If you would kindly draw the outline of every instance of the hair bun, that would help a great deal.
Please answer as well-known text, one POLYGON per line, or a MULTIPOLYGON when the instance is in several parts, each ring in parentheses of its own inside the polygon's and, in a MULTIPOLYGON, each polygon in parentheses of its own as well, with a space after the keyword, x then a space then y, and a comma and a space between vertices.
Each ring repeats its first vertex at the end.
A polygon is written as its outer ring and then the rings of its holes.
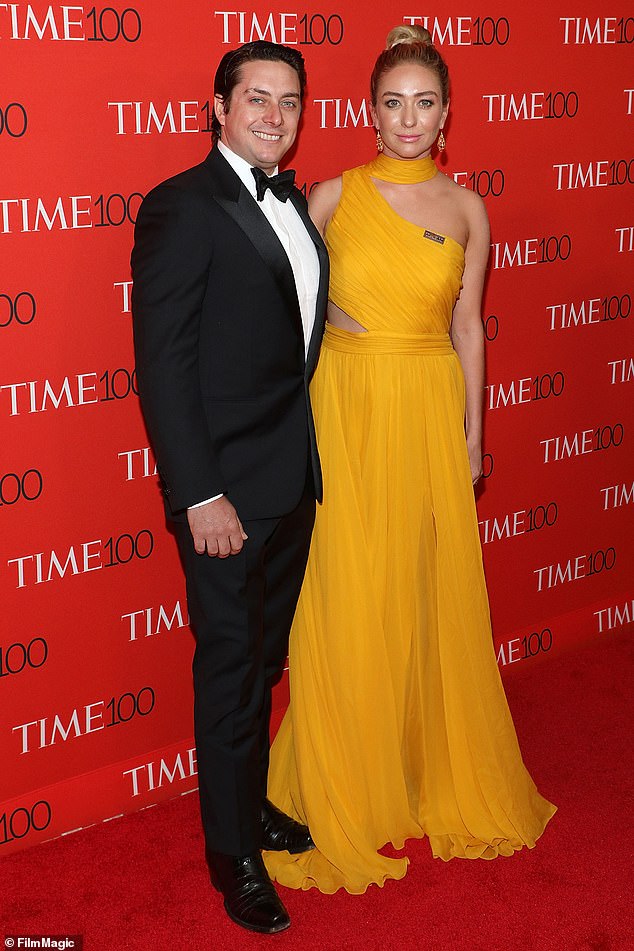
POLYGON ((432 45, 432 37, 428 30, 420 26, 403 24, 393 28, 389 33, 386 40, 386 49, 390 49, 399 44, 407 44, 420 43, 424 45, 432 45))

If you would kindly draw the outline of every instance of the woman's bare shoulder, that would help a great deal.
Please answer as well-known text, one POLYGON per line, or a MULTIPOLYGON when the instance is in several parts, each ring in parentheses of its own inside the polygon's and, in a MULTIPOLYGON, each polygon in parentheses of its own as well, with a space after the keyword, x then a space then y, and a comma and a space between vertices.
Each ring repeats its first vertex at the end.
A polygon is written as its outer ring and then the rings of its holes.
POLYGON ((445 175, 443 185, 451 199, 453 205, 467 225, 467 231, 470 237, 481 236, 482 240, 488 241, 489 231, 488 215, 484 201, 476 192, 457 183, 445 175))
POLYGON ((472 216, 479 216, 486 215, 486 208, 483 199, 473 190, 457 183, 452 179, 445 175, 446 188, 450 191, 453 200, 461 207, 465 214, 472 216))

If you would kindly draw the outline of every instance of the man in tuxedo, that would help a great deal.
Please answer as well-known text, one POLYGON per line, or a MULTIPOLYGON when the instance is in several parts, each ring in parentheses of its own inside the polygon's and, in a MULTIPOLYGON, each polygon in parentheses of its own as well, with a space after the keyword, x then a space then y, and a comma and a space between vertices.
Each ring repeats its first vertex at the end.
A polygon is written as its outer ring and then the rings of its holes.
POLYGON ((186 577, 189 608, 196 639, 194 663, 194 713, 201 809, 211 881, 223 894, 228 915, 241 926, 263 933, 282 931, 291 921, 263 866, 261 849, 304 851, 314 847, 308 829, 277 810, 266 798, 271 688, 283 668, 290 628, 304 572, 317 499, 321 499, 321 475, 307 386, 318 358, 327 295, 328 269, 326 248, 308 216, 305 198, 292 184, 292 171, 276 175, 278 164, 296 139, 305 82, 303 59, 299 51, 259 40, 224 55, 215 77, 214 146, 204 162, 164 182, 147 195, 138 214, 132 258, 136 365, 142 406, 155 452, 169 517, 173 520, 186 577))

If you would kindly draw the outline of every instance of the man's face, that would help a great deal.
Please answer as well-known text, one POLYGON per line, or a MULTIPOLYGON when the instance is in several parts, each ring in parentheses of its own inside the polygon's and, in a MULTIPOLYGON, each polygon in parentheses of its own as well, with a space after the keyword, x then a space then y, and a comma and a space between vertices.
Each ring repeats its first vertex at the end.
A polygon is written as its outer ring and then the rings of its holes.
POLYGON ((294 69, 284 62, 255 60, 247 63, 242 67, 240 80, 233 90, 227 104, 218 96, 215 101, 215 113, 222 127, 221 140, 225 145, 251 165, 259 167, 270 174, 295 141, 301 109, 299 77, 294 69))

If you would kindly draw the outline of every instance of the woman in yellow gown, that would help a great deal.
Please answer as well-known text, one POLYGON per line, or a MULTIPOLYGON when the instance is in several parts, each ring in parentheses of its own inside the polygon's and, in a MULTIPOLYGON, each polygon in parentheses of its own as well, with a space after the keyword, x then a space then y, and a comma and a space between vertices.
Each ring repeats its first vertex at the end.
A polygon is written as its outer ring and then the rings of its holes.
POLYGON ((329 320, 311 392, 324 471, 324 502, 318 512, 307 570, 290 640, 290 705, 270 753, 269 796, 283 811, 308 824, 317 848, 304 854, 264 853, 270 876, 286 886, 355 893, 406 873, 408 858, 388 858, 377 851, 390 842, 399 850, 407 838, 427 835, 435 857, 491 858, 533 845, 556 808, 539 795, 523 763, 494 655, 472 484, 480 477, 483 380, 483 339, 480 305, 489 245, 487 214, 479 197, 439 174, 429 153, 447 118, 448 80, 445 64, 420 27, 393 30, 372 74, 372 102, 379 154, 375 160, 316 187, 311 212, 324 233, 331 257, 329 320))

